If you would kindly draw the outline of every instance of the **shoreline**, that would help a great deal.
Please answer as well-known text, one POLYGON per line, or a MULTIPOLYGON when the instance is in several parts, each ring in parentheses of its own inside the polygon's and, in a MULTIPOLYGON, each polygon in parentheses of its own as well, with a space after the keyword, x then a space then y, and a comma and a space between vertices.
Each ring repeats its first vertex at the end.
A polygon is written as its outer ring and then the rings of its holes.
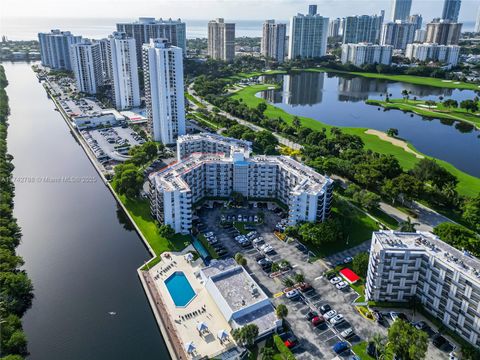
POLYGON ((365 133, 370 135, 374 135, 378 137, 382 140, 390 143, 395 146, 402 148, 405 151, 410 153, 414 155, 419 159, 422 159, 426 157, 421 154, 416 152, 408 146, 408 142, 407 141, 392 137, 389 136, 384 132, 378 130, 372 129, 368 129, 365 133))
MULTIPOLYGON (((146 262, 146 264, 156 258, 156 254, 131 216, 100 168, 96 159, 91 151, 90 147, 86 143, 82 136, 78 133, 78 129, 74 127, 64 110, 56 98, 52 93, 50 84, 48 80, 44 80, 41 84, 53 102, 56 108, 69 128, 74 137, 79 143, 90 161, 99 175, 103 182, 132 224, 136 232, 149 252, 153 257, 146 262)), ((176 352, 172 343, 167 327, 163 322, 156 305, 147 282, 144 278, 142 269, 145 264, 141 264, 137 269, 137 274, 139 278, 153 314, 155 318, 163 339, 169 352, 169 355, 172 360, 176 360, 181 359, 176 352)), ((34 75, 38 78, 37 74, 34 71, 34 75)))

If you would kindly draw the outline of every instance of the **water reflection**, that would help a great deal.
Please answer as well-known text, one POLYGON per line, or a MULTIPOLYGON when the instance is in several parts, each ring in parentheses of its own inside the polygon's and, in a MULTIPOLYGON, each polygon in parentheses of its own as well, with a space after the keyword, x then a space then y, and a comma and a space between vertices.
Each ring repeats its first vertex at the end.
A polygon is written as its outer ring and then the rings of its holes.
POLYGON ((303 105, 311 106, 322 102, 322 98, 324 83, 325 73, 317 73, 308 72, 296 75, 282 75, 268 78, 272 82, 280 83, 282 90, 270 90, 263 92, 261 96, 269 102, 278 103, 282 103, 294 106, 303 105))
POLYGON ((338 77, 338 100, 342 102, 356 102, 363 101, 367 100, 370 94, 373 93, 382 94, 387 92, 388 87, 385 81, 374 80, 366 78, 358 77, 346 78, 348 77, 338 77))

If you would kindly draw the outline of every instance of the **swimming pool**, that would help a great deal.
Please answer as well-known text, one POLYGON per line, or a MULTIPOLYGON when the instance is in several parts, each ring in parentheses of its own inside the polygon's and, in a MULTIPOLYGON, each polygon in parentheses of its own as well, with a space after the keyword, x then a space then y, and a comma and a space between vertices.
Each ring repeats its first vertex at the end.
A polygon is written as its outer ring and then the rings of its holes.
POLYGON ((194 238, 193 243, 194 248, 196 249, 202 258, 202 259, 206 259, 210 257, 210 255, 209 253, 202 243, 196 238, 194 238))
POLYGON ((183 272, 178 271, 178 272, 173 273, 170 277, 165 280, 165 284, 171 296, 173 301, 177 307, 183 307, 187 305, 196 295, 193 289, 188 280, 183 272))

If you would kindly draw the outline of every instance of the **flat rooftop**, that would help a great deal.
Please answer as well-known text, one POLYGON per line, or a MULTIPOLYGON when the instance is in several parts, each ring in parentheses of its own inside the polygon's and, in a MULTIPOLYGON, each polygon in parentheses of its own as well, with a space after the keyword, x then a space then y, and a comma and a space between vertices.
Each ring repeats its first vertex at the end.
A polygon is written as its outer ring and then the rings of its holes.
POLYGON ((201 133, 197 134, 189 134, 180 136, 177 140, 177 144, 192 142, 203 141, 207 141, 213 143, 217 143, 246 151, 251 151, 252 143, 249 141, 232 138, 210 133, 201 133))
POLYGON ((447 262, 451 266, 456 268, 463 273, 468 274, 480 281, 480 260, 466 251, 462 251, 455 248, 441 240, 436 236, 428 232, 423 232, 409 233, 390 231, 378 231, 373 233, 375 238, 384 249, 414 250, 423 251, 443 262, 447 262))
POLYGON ((243 267, 237 265, 237 267, 229 269, 219 274, 214 275, 211 279, 221 294, 232 310, 234 312, 263 300, 268 299, 266 295, 259 287, 256 283, 248 274, 243 267))

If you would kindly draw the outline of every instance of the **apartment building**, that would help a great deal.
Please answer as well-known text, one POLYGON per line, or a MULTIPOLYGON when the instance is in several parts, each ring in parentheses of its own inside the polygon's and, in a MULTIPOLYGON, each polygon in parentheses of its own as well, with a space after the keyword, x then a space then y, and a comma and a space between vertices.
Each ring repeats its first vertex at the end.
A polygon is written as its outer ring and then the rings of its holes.
MULTIPOLYGON (((152 216, 160 222, 170 225, 178 233, 189 233, 192 222, 193 205, 207 196, 223 198, 228 198, 232 192, 238 192, 248 198, 277 199, 289 207, 288 224, 293 225, 301 221, 322 221, 329 216, 333 193, 332 180, 315 172, 310 168, 286 156, 258 156, 250 157, 250 151, 245 149, 246 144, 240 144, 234 139, 226 139, 232 142, 230 154, 224 153, 191 153, 171 166, 150 175, 150 196, 152 216)), ((176 151, 182 153, 181 147, 185 148, 188 141, 198 143, 198 139, 183 137, 176 151)), ((210 142, 217 142, 216 138, 211 138, 210 142)))
POLYGON ((434 19, 433 21, 427 24, 426 31, 426 43, 435 43, 441 45, 458 45, 461 33, 462 25, 464 24, 460 23, 453 22, 446 20, 434 19))
POLYGON ((150 44, 143 44, 143 67, 145 86, 145 97, 149 131, 155 141, 160 141, 164 144, 174 144, 177 137, 186 133, 185 120, 184 80, 183 73, 183 52, 181 48, 172 45, 165 39, 150 39, 150 44))
POLYGON ((126 33, 118 32, 114 32, 109 38, 109 52, 108 57, 110 64, 114 102, 117 110, 124 110, 140 106, 140 94, 138 68, 136 53, 136 45, 134 37, 128 37, 126 33))
POLYGON ((83 40, 81 36, 74 36, 68 31, 63 31, 56 29, 48 33, 38 33, 39 44, 40 48, 41 62, 42 65, 53 69, 64 70, 72 71, 72 67, 70 57, 70 46, 83 40))
POLYGON ((401 21, 396 21, 383 24, 383 26, 380 44, 383 45, 391 45, 394 49, 405 50, 407 45, 408 44, 414 42, 415 32, 415 24, 401 21))
POLYGON ((304 58, 310 58, 321 57, 326 55, 327 42, 329 22, 329 18, 323 17, 316 13, 316 6, 309 7, 309 14, 305 15, 301 14, 292 17, 290 21, 289 38, 289 46, 288 55, 289 59, 304 58))
POLYGON ((103 75, 101 59, 101 48, 99 42, 93 42, 85 38, 82 42, 71 45, 70 51, 71 53, 70 57, 73 71, 76 79, 77 87, 79 91, 88 94, 96 94, 100 86, 103 86, 103 75))
POLYGON ((343 35, 344 19, 336 18, 337 19, 330 20, 329 23, 328 33, 328 37, 337 37, 341 35, 343 35))
POLYGON ((209 21, 208 26, 208 56, 216 60, 221 60, 229 62, 233 60, 235 56, 235 23, 225 23, 223 18, 217 18, 217 19, 209 21))
POLYGON ((262 38, 261 45, 261 54, 265 57, 274 59, 281 64, 284 60, 286 53, 286 24, 276 24, 274 20, 266 20, 263 26, 262 38))
POLYGON ((422 15, 418 14, 414 14, 409 16, 408 22, 411 23, 415 24, 415 30, 422 29, 423 19, 422 15))
POLYGON ((344 20, 343 41, 344 44, 366 42, 366 43, 379 44, 384 16, 384 12, 382 11, 380 15, 347 16, 344 20))
POLYGON ((412 4, 412 0, 393 0, 392 5, 392 9, 391 18, 392 22, 398 21, 407 21, 410 14, 412 4))
POLYGON ((201 133, 197 134, 187 135, 180 136, 177 140, 177 160, 179 161, 194 153, 209 153, 216 154, 221 153, 228 157, 232 156, 233 152, 244 152, 248 158, 251 151, 252 145, 250 141, 234 139, 211 133, 201 133))
POLYGON ((342 64, 350 63, 356 66, 361 66, 365 64, 381 64, 390 65, 392 61, 393 46, 387 45, 377 45, 365 43, 361 43, 357 44, 343 44, 342 47, 341 60, 342 64))
POLYGON ((132 22, 116 23, 117 31, 126 33, 128 37, 133 37, 135 40, 137 57, 137 61, 140 65, 142 61, 142 46, 149 43, 151 39, 163 38, 168 40, 169 43, 182 49, 184 54, 186 53, 186 24, 179 19, 175 20, 170 19, 166 20, 160 18, 158 20, 152 17, 140 17, 139 20, 132 22))
POLYGON ((457 65, 460 53, 460 46, 456 45, 442 45, 425 43, 413 44, 408 44, 407 47, 405 56, 411 60, 424 61, 436 61, 448 64, 453 66, 457 65))
POLYGON ((371 247, 366 289, 366 300, 378 301, 407 302, 414 299, 448 328, 455 332, 474 346, 480 346, 480 260, 474 257, 467 252, 458 250, 442 241, 434 235, 426 232, 406 233, 391 231, 379 231, 373 233, 371 247))
POLYGON ((447 20, 449 20, 453 22, 457 22, 458 20, 460 10, 461 6, 461 0, 444 0, 444 2, 442 14, 442 19, 447 20))

